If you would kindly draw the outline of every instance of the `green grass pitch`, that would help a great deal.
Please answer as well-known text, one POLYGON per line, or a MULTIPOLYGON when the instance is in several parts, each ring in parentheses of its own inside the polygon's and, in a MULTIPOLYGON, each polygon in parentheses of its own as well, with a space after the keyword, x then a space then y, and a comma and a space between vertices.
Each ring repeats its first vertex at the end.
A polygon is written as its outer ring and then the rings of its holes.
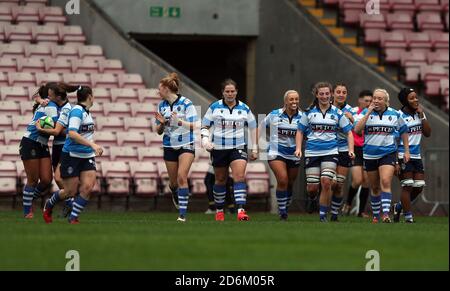
POLYGON ((55 217, 53 224, 46 225, 40 216, 41 212, 36 212, 33 220, 26 222, 18 211, 0 212, 0 270, 64 270, 68 260, 64 257, 68 250, 77 250, 80 255, 80 270, 306 270, 364 270, 368 261, 365 257, 367 250, 377 250, 380 255, 380 270, 449 270, 449 217, 417 217, 417 224, 384 224, 372 225, 369 221, 353 217, 342 217, 339 223, 319 224, 317 215, 291 214, 288 222, 280 222, 276 215, 264 213, 251 213, 251 222, 238 222, 234 215, 226 215, 226 221, 222 223, 214 222, 214 216, 196 213, 189 214, 187 223, 176 222, 177 213, 136 213, 86 212, 82 214, 79 225, 69 225, 64 219, 55 217))

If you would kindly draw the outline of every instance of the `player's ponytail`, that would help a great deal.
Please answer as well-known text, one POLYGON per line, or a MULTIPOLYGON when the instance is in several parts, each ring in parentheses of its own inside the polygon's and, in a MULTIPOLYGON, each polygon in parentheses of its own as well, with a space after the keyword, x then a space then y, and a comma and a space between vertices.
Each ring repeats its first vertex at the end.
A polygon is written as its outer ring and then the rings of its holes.
POLYGON ((77 91, 77 102, 80 103, 86 102, 90 94, 91 96, 93 93, 91 88, 87 86, 81 86, 81 85, 77 88, 76 93, 77 91))
POLYGON ((161 79, 160 84, 161 84, 166 87, 172 92, 174 93, 178 93, 179 92, 180 84, 180 80, 178 74, 174 72, 173 72, 168 75, 165 78, 161 79))

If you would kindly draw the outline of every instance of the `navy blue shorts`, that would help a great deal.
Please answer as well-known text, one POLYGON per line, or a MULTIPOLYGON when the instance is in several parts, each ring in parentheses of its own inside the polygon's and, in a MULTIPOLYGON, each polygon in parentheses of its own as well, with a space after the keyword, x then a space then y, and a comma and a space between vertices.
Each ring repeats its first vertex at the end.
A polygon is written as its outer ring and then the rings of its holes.
POLYGON ((410 160, 407 164, 406 162, 405 164, 403 159, 399 159, 399 163, 401 170, 401 172, 402 174, 407 173, 424 173, 424 169, 423 164, 421 159, 410 159, 410 160))
POLYGON ((247 147, 240 149, 234 149, 216 150, 212 150, 211 154, 212 164, 213 167, 227 167, 234 161, 240 159, 247 161, 248 161, 248 158, 247 147))
POLYGON ((50 154, 48 145, 45 145, 33 140, 26 137, 23 137, 20 143, 19 150, 21 160, 28 160, 37 159, 50 158, 50 154))
POLYGON ((395 152, 382 157, 383 158, 377 159, 364 159, 364 170, 369 172, 370 171, 374 171, 378 170, 379 167, 385 165, 390 165, 394 167, 395 167, 397 161, 397 157, 395 152))
POLYGON ((51 158, 52 160, 52 164, 54 172, 55 171, 57 166, 60 162, 61 160, 61 156, 62 150, 64 146, 64 144, 60 145, 53 145, 51 158))
POLYGON ((345 167, 349 168, 353 166, 353 162, 351 158, 349 156, 348 151, 344 152, 339 152, 338 159, 338 166, 343 167, 345 167))
POLYGON ((195 157, 195 151, 194 146, 193 144, 189 144, 176 149, 168 147, 164 147, 163 149, 164 151, 163 158, 165 161, 178 162, 179 160, 179 156, 182 154, 186 153, 190 153, 194 155, 195 157))
POLYGON ((81 172, 88 171, 96 171, 95 157, 89 158, 83 158, 71 157, 69 153, 63 152, 61 154, 61 165, 60 169, 62 178, 79 177, 81 172))
POLYGON ((338 162, 338 155, 327 155, 325 156, 305 157, 305 168, 319 168, 321 167, 321 163, 326 162, 335 163, 337 166, 338 162))
POLYGON ((279 155, 275 156, 269 156, 268 159, 269 163, 276 160, 284 162, 286 164, 287 168, 298 168, 300 165, 300 160, 295 160, 287 159, 279 155))
POLYGON ((356 146, 354 147, 355 159, 353 161, 353 166, 363 166, 363 147, 356 146))

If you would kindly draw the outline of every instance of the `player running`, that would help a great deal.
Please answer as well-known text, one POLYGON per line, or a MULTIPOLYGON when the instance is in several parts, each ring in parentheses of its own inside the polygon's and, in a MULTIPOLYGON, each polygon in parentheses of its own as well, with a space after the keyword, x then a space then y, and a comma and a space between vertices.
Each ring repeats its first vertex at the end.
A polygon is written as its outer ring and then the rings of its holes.
POLYGON ((347 135, 348 147, 348 154, 350 158, 354 158, 353 145, 353 137, 351 132, 352 126, 341 110, 330 103, 331 98, 332 86, 326 82, 318 82, 313 89, 314 101, 307 111, 303 113, 299 123, 296 135, 296 149, 295 154, 299 159, 302 155, 302 143, 305 136, 307 137, 305 155, 305 162, 307 186, 308 195, 313 198, 317 196, 320 186, 321 190, 319 203, 320 205, 320 222, 327 222, 327 214, 331 200, 332 191, 331 186, 336 173, 336 169, 338 161, 338 152, 337 135, 340 130, 347 135))
MULTIPOLYGON (((93 135, 95 127, 93 118, 89 110, 94 105, 94 97, 91 88, 86 86, 79 86, 77 90, 77 99, 78 103, 72 109, 69 114, 68 125, 68 135, 63 148, 61 156, 61 176, 63 180, 63 185, 64 191, 54 193, 47 202, 44 209, 44 217, 51 218, 52 210, 56 203, 68 197, 75 197, 72 210, 68 220, 70 224, 79 224, 79 215, 88 203, 93 188, 96 182, 96 171, 95 156, 101 156, 104 149, 93 142, 93 135)), ((51 223, 51 219, 45 221, 51 223)))
POLYGON ((423 164, 421 158, 421 150, 420 145, 422 136, 431 137, 431 128, 422 107, 420 106, 417 92, 411 88, 402 88, 397 97, 403 106, 399 112, 401 116, 405 121, 408 128, 410 156, 410 160, 406 163, 404 158, 405 152, 404 144, 401 140, 398 149, 398 154, 400 169, 400 177, 402 187, 401 202, 394 205, 394 222, 399 222, 401 212, 403 211, 406 223, 414 223, 411 207, 412 202, 420 195, 425 185, 423 164))
POLYGON ((227 79, 222 84, 222 90, 223 98, 211 104, 202 120, 202 145, 206 150, 211 152, 212 164, 214 168, 215 175, 214 196, 216 207, 216 221, 224 221, 224 213, 223 209, 225 200, 226 190, 226 185, 229 169, 231 167, 234 184, 233 188, 235 200, 238 211, 237 218, 241 221, 250 220, 244 208, 246 201, 247 186, 245 182, 245 174, 248 157, 247 150, 247 144, 251 149, 251 154, 250 159, 255 160, 258 154, 257 141, 256 137, 257 133, 257 126, 255 118, 249 107, 245 104, 237 99, 237 85, 232 79, 227 79), (250 128, 250 142, 247 138, 247 128, 250 128), (210 130, 212 130, 212 138, 210 141, 210 130))
POLYGON ((299 109, 299 101, 300 97, 298 91, 290 90, 284 94, 284 104, 283 108, 273 110, 263 121, 258 131, 261 134, 266 128, 270 128, 268 155, 269 165, 277 180, 276 196, 278 204, 279 215, 281 220, 287 220, 288 216, 288 208, 292 199, 293 185, 298 174, 300 163, 300 159, 294 155, 296 147, 295 141, 295 137, 297 129, 302 113, 299 109))
POLYGON ((163 100, 160 102, 156 116, 157 130, 159 135, 163 134, 164 160, 168 171, 170 187, 174 198, 174 202, 179 210, 179 216, 177 220, 185 223, 189 196, 189 187, 187 177, 195 156, 194 143, 194 129, 199 127, 196 124, 198 120, 196 109, 191 101, 187 98, 179 94, 180 81, 176 73, 171 73, 160 81, 159 86, 159 93, 163 100))
MULTIPOLYGON (((349 155, 349 151, 348 134, 339 129, 337 137, 338 149, 338 164, 336 172, 336 180, 332 187, 332 193, 333 191, 331 206, 331 221, 338 221, 338 215, 343 199, 343 187, 350 168, 353 164, 353 157, 349 155)), ((334 86, 333 93, 333 105, 337 108, 339 108, 352 125, 354 121, 353 115, 354 115, 353 109, 347 102, 347 97, 348 91, 346 85, 342 83, 338 83, 334 86)), ((354 142, 352 134, 351 142, 354 142)), ((353 144, 351 148, 355 148, 353 144)))
POLYGON ((365 108, 357 118, 357 122, 355 128, 355 132, 360 135, 364 130, 364 146, 363 150, 364 162, 364 170, 367 171, 370 185, 372 190, 371 203, 373 214, 372 223, 378 223, 380 219, 380 206, 382 209, 382 221, 385 223, 390 223, 390 209, 392 197, 391 185, 397 159, 396 154, 397 150, 396 135, 400 135, 404 144, 404 160, 406 164, 410 158, 407 128, 405 122, 398 112, 389 106, 389 95, 387 91, 383 89, 376 89, 373 93, 373 101, 366 110, 365 108))

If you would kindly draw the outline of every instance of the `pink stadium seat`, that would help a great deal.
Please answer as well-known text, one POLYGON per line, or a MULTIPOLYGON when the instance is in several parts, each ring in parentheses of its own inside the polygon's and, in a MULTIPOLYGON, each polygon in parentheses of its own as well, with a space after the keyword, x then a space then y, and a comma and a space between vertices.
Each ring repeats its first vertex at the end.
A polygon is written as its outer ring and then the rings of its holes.
POLYGON ((23 87, 2 87, 1 86, 0 91, 1 100, 14 101, 25 101, 30 100, 28 89, 23 87))
POLYGON ((139 74, 120 74, 119 76, 118 74, 119 87, 122 88, 128 88, 141 89, 145 88, 145 84, 144 83, 141 75, 139 74))
POLYGON ((93 87, 113 88, 117 88, 118 86, 118 82, 116 76, 112 74, 91 74, 91 79, 93 87))
POLYGON ((414 0, 415 4, 415 7, 417 11, 435 11, 439 12, 442 10, 439 0, 414 0))
POLYGON ((151 129, 150 120, 144 117, 130 117, 132 118, 127 118, 125 123, 124 126, 124 130, 128 132, 134 131, 145 132, 149 131, 151 129))
POLYGON ((66 46, 53 46, 52 49, 52 54, 53 58, 59 58, 74 59, 78 59, 78 51, 76 47, 66 46))
MULTIPOLYGON (((105 88, 93 88, 93 95, 95 98, 95 103, 100 102, 104 103, 107 102, 107 103, 111 102, 111 94, 109 90, 105 88)), ((103 112, 102 113, 103 115, 103 112)))
POLYGON ((443 31, 444 29, 444 25, 441 19, 441 17, 440 13, 428 12, 422 12, 417 14, 417 19, 418 29, 422 31, 427 30, 432 30, 443 31))
POLYGON ((12 161, 0 161, 0 196, 16 196, 17 194, 17 174, 16 176, 17 171, 15 163, 12 161))
POLYGON ((260 196, 267 197, 270 193, 269 194, 270 188, 270 184, 269 175, 265 167, 264 163, 260 162, 255 162, 253 163, 248 163, 246 170, 246 179, 248 187, 248 195, 255 196, 260 196))
MULTIPOLYGON (((20 115, 21 112, 20 109, 19 103, 14 101, 0 101, 0 115, 7 116, 13 116, 20 115)), ((13 125, 12 122, 11 125, 13 125)), ((12 127, 13 129, 15 128, 13 127, 12 127)))
POLYGON ((96 60, 86 59, 76 59, 72 60, 72 71, 75 73, 83 73, 96 74, 99 72, 98 63, 96 60))
POLYGON ((1 58, 0 61, 0 71, 3 72, 17 72, 17 63, 16 59, 14 59, 7 57, 9 58, 1 58))
POLYGON ((11 146, 5 145, 7 146, 0 146, 0 161, 15 161, 20 160, 19 149, 18 145, 9 145, 11 146))
POLYGON ((25 55, 24 49, 23 45, 19 43, 20 44, 1 44, 0 42, 0 57, 4 58, 9 57, 15 58, 20 57, 24 57, 25 55))
POLYGON ((1 22, 0 20, 0 45, 3 42, 7 41, 6 40, 5 32, 4 27, 11 24, 5 22, 1 22))
POLYGON ((390 30, 402 30, 413 31, 414 29, 414 23, 411 14, 400 12, 395 12, 397 13, 387 14, 387 25, 390 30))
POLYGON ((34 44, 27 44, 29 45, 24 45, 25 57, 30 58, 35 58, 46 59, 51 58, 52 54, 50 45, 34 44))
MULTIPOLYGON (((4 132, 2 132, 6 130, 2 129, 2 124, 3 120, 4 119, 0 118, 0 130, 1 128, 0 135, 0 145, 5 145, 4 134, 4 132)), ((8 130, 10 130, 9 127, 8 130)))
POLYGON ((394 32, 382 32, 380 38, 380 43, 382 48, 384 48, 385 57, 384 58, 384 62, 389 63, 399 63, 401 54, 405 51, 407 47, 407 43, 403 32, 396 31, 394 32))
POLYGON ((19 131, 5 131, 4 134, 4 140, 6 145, 16 145, 18 146, 22 138, 24 133, 19 131))
POLYGON ((48 3, 48 1, 46 0, 25 0, 26 5, 28 6, 39 7, 43 7, 47 5, 48 3))
POLYGON ((430 37, 433 47, 435 50, 442 49, 449 49, 449 33, 447 32, 441 32, 433 31, 429 31, 428 33, 430 37))
POLYGON ((152 102, 153 103, 159 103, 161 100, 161 98, 159 94, 159 90, 154 88, 152 89, 138 89, 138 94, 139 102, 142 103, 152 102))
POLYGON ((209 168, 209 163, 205 162, 194 162, 191 166, 188 177, 189 179, 190 184, 192 188, 191 192, 193 196, 202 196, 206 195, 207 191, 206 186, 204 182, 204 179, 209 168))
POLYGON ((8 74, 6 73, 4 73, 0 71, 0 86, 8 86, 9 82, 8 84, 8 74))
POLYGON ((427 65, 421 67, 421 79, 425 81, 439 81, 439 80, 448 78, 448 68, 446 68, 442 66, 431 66, 427 65))
MULTIPOLYGON (((8 116, 1 111, 0 112, 0 131, 12 130, 12 121, 10 117, 11 116, 8 116)), ((2 102, 0 100, 0 106, 2 102)))
POLYGON ((131 190, 130 185, 131 176, 129 166, 127 163, 121 162, 114 162, 102 161, 102 175, 105 179, 106 183, 106 193, 111 196, 116 197, 125 196, 123 197, 129 196, 130 190, 131 190))
POLYGON ((43 23, 48 24, 52 23, 59 24, 65 24, 67 21, 66 17, 63 15, 63 11, 61 7, 40 7, 39 10, 40 19, 43 23))
POLYGON ((70 60, 66 59, 52 58, 50 58, 45 60, 45 62, 46 72, 55 73, 63 73, 61 74, 68 73, 72 73, 72 64, 70 60))
POLYGON ((95 45, 86 45, 82 46, 79 46, 78 49, 79 58, 83 59, 100 60, 104 60, 105 58, 103 55, 103 50, 101 46, 95 45))
POLYGON ((100 131, 104 130, 109 131, 116 131, 114 132, 122 131, 124 127, 124 123, 123 119, 119 118, 107 117, 96 116, 96 122, 97 130, 100 131))
POLYGON ((440 82, 440 94, 443 96, 449 96, 449 80, 448 78, 446 79, 441 79, 440 82))
POLYGON ((21 0, 2 0, 1 3, 2 6, 17 6, 19 5, 21 0))
POLYGON ((59 40, 59 37, 57 28, 53 26, 33 26, 32 29, 32 36, 34 41, 39 43, 40 44, 44 43, 57 44, 59 40))
POLYGON ((64 74, 63 77, 64 82, 69 84, 72 85, 92 86, 90 78, 88 74, 79 73, 79 74, 73 73, 75 74, 64 74))
POLYGON ((86 42, 86 38, 83 34, 82 29, 80 26, 58 26, 59 34, 59 38, 61 42, 66 44, 70 43, 74 43, 83 44, 86 42))
POLYGON ((144 131, 144 137, 146 146, 155 147, 162 147, 163 143, 162 142, 162 136, 159 135, 155 132, 144 131))
POLYGON ((115 147, 111 146, 110 148, 111 158, 112 161, 137 161, 138 157, 136 149, 132 147, 115 147))
POLYGON ((32 41, 32 37, 31 28, 28 26, 18 24, 20 25, 14 25, 6 26, 4 27, 5 33, 5 38, 8 42, 23 43, 28 43, 32 41))
POLYGON ((124 74, 125 72, 122 63, 120 60, 110 59, 99 60, 99 68, 101 73, 124 74))
POLYGON ((29 22, 36 24, 36 26, 39 21, 39 16, 38 9, 37 7, 27 6, 15 6, 17 7, 12 7, 12 13, 14 21, 18 23, 29 22))
POLYGON ((27 87, 36 85, 36 80, 34 75, 28 72, 21 73, 17 73, 12 72, 8 73, 8 78, 9 86, 23 86, 27 87))
POLYGON ((171 195, 171 191, 169 187, 169 179, 166 166, 164 162, 162 160, 158 162, 156 162, 156 166, 158 170, 158 174, 160 178, 161 189, 162 195, 171 195))
POLYGON ((116 146, 117 144, 117 137, 115 132, 109 131, 96 131, 94 135, 94 140, 96 144, 103 146, 109 146, 107 147, 116 146))
POLYGON ((371 15, 367 14, 361 14, 360 13, 359 18, 360 27, 365 28, 363 29, 370 28, 374 28, 383 29, 383 30, 387 28, 385 17, 383 14, 375 14, 371 15))
POLYGON ((432 43, 430 38, 428 34, 424 32, 406 32, 405 35, 408 46, 411 49, 423 49, 430 50, 432 47, 432 43))
POLYGON ((410 14, 411 16, 414 15, 415 11, 415 7, 413 1, 414 0, 390 0, 390 3, 392 11, 397 12, 402 12, 410 14))
POLYGON ((21 115, 26 116, 33 116, 33 111, 32 113, 33 107, 33 101, 27 100, 25 101, 19 101, 19 105, 21 113, 21 115))
POLYGON ((425 81, 425 95, 429 97, 437 97, 441 95, 440 92, 440 80, 436 81, 437 80, 431 80, 429 81, 425 81))
POLYGON ((39 86, 43 84, 43 83, 52 82, 61 82, 62 80, 61 76, 59 74, 55 73, 37 73, 36 76, 36 84, 39 86))
POLYGON ((17 68, 19 72, 32 72, 34 73, 45 72, 45 65, 43 60, 36 58, 24 58, 22 59, 18 59, 17 64, 17 68))
POLYGON ((139 197, 156 197, 159 191, 158 186, 159 175, 157 167, 154 164, 150 163, 137 162, 131 161, 129 164, 131 175, 134 181, 135 188, 134 189, 134 194, 139 197))
POLYGON ((163 149, 161 148, 149 148, 145 147, 143 148, 139 148, 137 149, 138 159, 139 161, 152 162, 162 162, 163 160, 163 149))
POLYGON ((138 96, 136 90, 129 88, 120 88, 114 89, 115 88, 111 89, 111 97, 112 102, 134 103, 138 103, 139 101, 138 96))
POLYGON ((2 5, 0 5, 0 22, 11 23, 13 20, 13 16, 11 6, 4 6, 2 2, 2 5))
POLYGON ((105 103, 104 105, 103 103, 104 116, 112 117, 116 116, 117 117, 131 117, 131 112, 130 107, 128 104, 124 103, 105 103))
POLYGON ((433 52, 429 51, 426 56, 428 64, 431 65, 439 65, 444 66, 449 64, 449 53, 447 52, 439 51, 433 52))
POLYGON ((339 2, 339 6, 341 14, 341 16, 343 19, 344 24, 351 25, 359 24, 358 23, 361 15, 365 6, 364 0, 340 0, 339 2))
MULTIPOLYGON (((18 131, 25 131, 27 127, 31 121, 32 120, 32 116, 29 115, 29 116, 12 115, 12 122, 13 130, 18 131)), ((19 108, 19 105, 18 106, 19 108)), ((20 111, 20 108, 19 109, 20 111)))
POLYGON ((146 143, 145 137, 143 132, 117 132, 117 145, 121 147, 125 146, 130 147, 143 147, 148 146, 150 145, 146 143))
POLYGON ((135 117, 154 117, 156 113, 157 109, 156 108, 153 104, 149 103, 145 104, 137 103, 134 103, 130 104, 132 116, 135 117))
MULTIPOLYGON (((93 105, 90 109, 90 111, 94 117, 103 117, 104 115, 103 107, 103 103, 96 101, 95 101, 93 105)), ((95 99, 95 94, 94 97, 95 99)))

